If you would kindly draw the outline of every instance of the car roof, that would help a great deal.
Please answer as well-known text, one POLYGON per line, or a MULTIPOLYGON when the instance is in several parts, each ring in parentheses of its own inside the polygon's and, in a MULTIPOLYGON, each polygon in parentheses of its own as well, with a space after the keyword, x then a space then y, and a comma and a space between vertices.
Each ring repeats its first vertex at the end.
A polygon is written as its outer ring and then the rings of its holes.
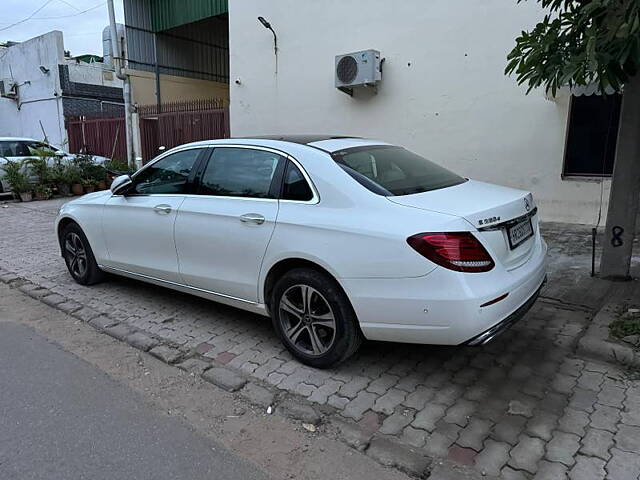
POLYGON ((358 137, 342 135, 310 134, 286 134, 284 135, 263 135, 247 137, 237 137, 244 139, 271 140, 283 141, 288 142, 308 145, 308 144, 325 140, 335 139, 356 138, 361 138, 358 137))
POLYGON ((36 142, 39 140, 31 139, 33 138, 19 137, 0 137, 0 141, 29 141, 36 142))
POLYGON ((373 145, 389 145, 388 143, 370 139, 355 136, 339 135, 313 134, 292 134, 288 135, 263 135, 247 137, 236 137, 243 140, 268 140, 301 144, 316 148, 331 153, 341 150, 354 147, 373 145))

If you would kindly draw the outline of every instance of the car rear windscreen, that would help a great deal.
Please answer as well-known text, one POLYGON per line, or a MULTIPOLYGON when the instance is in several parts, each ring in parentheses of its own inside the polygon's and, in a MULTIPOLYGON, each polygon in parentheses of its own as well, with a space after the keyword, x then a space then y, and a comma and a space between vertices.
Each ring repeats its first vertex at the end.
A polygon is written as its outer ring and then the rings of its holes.
POLYGON ((333 153, 332 157, 348 174, 362 185, 377 194, 387 196, 396 196, 420 193, 452 186, 465 182, 466 179, 426 159, 403 148, 395 146, 367 146, 347 149, 333 153))

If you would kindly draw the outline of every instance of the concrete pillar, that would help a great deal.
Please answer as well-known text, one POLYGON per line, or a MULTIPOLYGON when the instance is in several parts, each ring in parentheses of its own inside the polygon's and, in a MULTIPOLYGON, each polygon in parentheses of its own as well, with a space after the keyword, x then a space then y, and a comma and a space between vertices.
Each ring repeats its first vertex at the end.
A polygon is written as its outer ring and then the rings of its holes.
POLYGON ((608 209, 606 231, 604 235, 604 249, 600 267, 600 276, 604 278, 628 279, 640 194, 640 75, 637 75, 625 84, 617 143, 617 148, 608 209))

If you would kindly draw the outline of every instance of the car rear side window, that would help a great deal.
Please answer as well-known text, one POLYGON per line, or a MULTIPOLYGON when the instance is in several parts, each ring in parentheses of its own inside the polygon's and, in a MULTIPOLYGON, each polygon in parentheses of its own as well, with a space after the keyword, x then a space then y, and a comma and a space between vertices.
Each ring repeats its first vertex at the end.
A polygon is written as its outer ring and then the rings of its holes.
POLYGON ((200 181, 198 193, 205 195, 264 198, 274 198, 272 187, 273 179, 279 162, 285 160, 281 156, 274 152, 252 149, 227 147, 229 148, 215 148, 200 181))
POLYGON ((140 172, 134 179, 135 184, 134 189, 137 194, 179 194, 184 193, 190 173, 198 157, 203 149, 197 148, 180 151, 163 158, 140 172))
POLYGON ((336 152, 332 154, 333 159, 355 180, 373 192, 381 195, 392 196, 414 194, 448 187, 463 183, 466 179, 426 159, 403 148, 394 146, 368 146, 357 147, 336 152))
POLYGON ((283 193, 282 198, 286 200, 305 201, 313 200, 313 192, 307 181, 297 166, 293 162, 289 161, 285 175, 283 193))

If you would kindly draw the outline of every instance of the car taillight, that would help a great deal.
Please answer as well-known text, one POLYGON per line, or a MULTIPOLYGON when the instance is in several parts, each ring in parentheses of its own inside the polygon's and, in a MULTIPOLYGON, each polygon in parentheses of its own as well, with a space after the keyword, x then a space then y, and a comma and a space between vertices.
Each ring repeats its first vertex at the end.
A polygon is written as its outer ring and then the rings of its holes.
POLYGON ((437 264, 449 269, 462 272, 486 272, 492 269, 495 265, 493 260, 481 243, 469 232, 454 232, 452 233, 422 233, 411 236, 407 240, 408 244, 423 256, 437 264))

